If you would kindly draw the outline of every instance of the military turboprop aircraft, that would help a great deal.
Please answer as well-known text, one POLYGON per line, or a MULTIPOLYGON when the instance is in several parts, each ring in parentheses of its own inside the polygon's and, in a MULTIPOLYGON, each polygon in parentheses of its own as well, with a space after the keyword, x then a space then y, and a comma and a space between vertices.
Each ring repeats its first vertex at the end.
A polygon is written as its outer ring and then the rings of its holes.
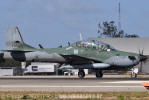
POLYGON ((40 44, 40 49, 35 48, 29 45, 24 42, 18 28, 16 27, 9 27, 8 32, 8 36, 6 44, 7 49, 3 51, 3 57, 5 60, 9 59, 13 59, 17 61, 24 62, 45 62, 58 63, 60 64, 59 69, 77 69, 79 70, 78 74, 79 78, 84 78, 85 74, 84 69, 91 69, 95 71, 96 73, 96 77, 100 79, 103 75, 103 70, 119 70, 128 69, 132 68, 145 58, 145 56, 139 54, 128 52, 121 51, 117 50, 108 44, 104 43, 100 41, 78 41, 75 43, 69 44, 68 46, 64 47, 53 48, 47 49, 43 48, 40 44))

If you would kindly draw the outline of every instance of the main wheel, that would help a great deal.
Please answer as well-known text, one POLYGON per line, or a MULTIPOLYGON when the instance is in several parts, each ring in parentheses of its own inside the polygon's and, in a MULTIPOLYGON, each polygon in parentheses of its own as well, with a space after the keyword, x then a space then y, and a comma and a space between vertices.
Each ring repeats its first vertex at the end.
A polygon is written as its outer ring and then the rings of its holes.
POLYGON ((102 71, 97 71, 96 74, 96 78, 102 78, 103 76, 103 75, 102 71))
POLYGON ((79 79, 80 78, 84 78, 85 76, 85 72, 83 71, 79 71, 78 74, 79 79))

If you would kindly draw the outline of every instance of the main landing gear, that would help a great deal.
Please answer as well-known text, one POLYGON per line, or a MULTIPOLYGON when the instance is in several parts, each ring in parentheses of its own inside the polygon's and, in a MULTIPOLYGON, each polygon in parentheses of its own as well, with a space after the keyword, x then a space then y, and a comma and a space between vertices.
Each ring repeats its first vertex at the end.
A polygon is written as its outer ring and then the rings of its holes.
MULTIPOLYGON (((78 76, 78 77, 82 79, 83 77, 84 79, 85 75, 84 69, 79 69, 78 76)), ((103 72, 101 70, 97 70, 96 73, 96 78, 102 78, 103 76, 103 72)))
POLYGON ((85 73, 83 69, 79 69, 78 76, 80 78, 84 78, 85 77, 85 73))
POLYGON ((96 78, 102 78, 103 76, 103 74, 101 70, 97 70, 99 71, 96 71, 96 78))

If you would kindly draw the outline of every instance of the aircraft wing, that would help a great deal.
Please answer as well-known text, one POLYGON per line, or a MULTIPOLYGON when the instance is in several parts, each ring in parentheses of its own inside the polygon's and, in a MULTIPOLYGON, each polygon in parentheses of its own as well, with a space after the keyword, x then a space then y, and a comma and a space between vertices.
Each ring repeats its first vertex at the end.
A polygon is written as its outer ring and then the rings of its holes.
POLYGON ((82 69, 80 68, 87 69, 93 69, 91 68, 100 69, 104 69, 110 67, 110 65, 105 63, 99 62, 101 61, 96 61, 92 59, 87 58, 75 55, 61 55, 66 59, 67 63, 67 64, 60 67, 59 69, 82 69))
POLYGON ((98 63, 102 63, 100 61, 96 61, 92 59, 87 58, 76 55, 60 55, 63 56, 65 58, 67 63, 70 64, 75 65, 80 64, 78 65, 84 64, 88 64, 92 62, 98 63))

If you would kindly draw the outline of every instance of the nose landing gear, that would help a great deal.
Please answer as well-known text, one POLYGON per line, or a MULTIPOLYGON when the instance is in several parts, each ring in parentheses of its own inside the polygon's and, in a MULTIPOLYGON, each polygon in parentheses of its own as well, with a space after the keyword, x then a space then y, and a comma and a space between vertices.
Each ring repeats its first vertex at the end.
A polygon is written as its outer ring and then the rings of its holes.
POLYGON ((138 70, 138 68, 132 68, 131 77, 132 78, 137 78, 138 70))

